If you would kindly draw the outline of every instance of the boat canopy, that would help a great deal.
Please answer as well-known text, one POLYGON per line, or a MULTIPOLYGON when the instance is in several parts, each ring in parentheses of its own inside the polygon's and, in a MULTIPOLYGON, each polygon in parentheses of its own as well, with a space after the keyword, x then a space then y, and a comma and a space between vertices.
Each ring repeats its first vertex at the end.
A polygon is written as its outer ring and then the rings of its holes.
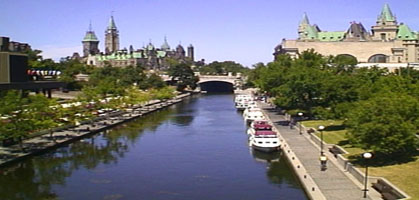
POLYGON ((256 131, 255 134, 257 136, 266 136, 275 135, 277 134, 273 131, 265 130, 259 130, 261 131, 256 131))
POLYGON ((272 126, 268 124, 255 124, 253 125, 254 129, 259 130, 271 130, 272 128, 272 126))

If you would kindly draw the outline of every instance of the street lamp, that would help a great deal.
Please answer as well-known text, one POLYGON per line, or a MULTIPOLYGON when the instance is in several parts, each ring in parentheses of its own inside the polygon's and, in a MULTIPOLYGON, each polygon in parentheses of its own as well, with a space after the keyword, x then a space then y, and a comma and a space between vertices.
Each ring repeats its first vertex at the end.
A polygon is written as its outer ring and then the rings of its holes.
POLYGON ((302 119, 301 121, 303 114, 302 112, 299 112, 298 115, 300 119, 299 128, 300 126, 299 131, 300 136, 302 133, 302 123, 301 125, 302 119))
POLYGON ((321 138, 321 149, 320 154, 322 157, 323 153, 323 131, 325 127, 321 125, 318 127, 319 132, 320 130, 321 138))
POLYGON ((367 198, 368 184, 368 161, 371 157, 372 159, 373 154, 369 152, 366 152, 362 154, 362 156, 365 160, 366 169, 365 170, 364 190, 364 196, 362 197, 367 198))

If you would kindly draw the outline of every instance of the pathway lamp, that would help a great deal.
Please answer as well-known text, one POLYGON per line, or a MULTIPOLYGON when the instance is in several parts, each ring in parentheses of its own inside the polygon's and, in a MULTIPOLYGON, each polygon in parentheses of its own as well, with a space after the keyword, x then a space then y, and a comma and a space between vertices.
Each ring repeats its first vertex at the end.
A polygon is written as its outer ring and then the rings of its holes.
POLYGON ((302 126, 301 122, 302 124, 302 119, 303 113, 301 112, 299 112, 298 115, 300 119, 299 128, 299 133, 301 136, 302 132, 302 126))
POLYGON ((366 152, 362 154, 362 156, 365 160, 365 167, 366 165, 365 172, 364 188, 363 192, 364 191, 363 197, 366 198, 367 198, 368 184, 368 160, 372 158, 373 156, 373 154, 369 152, 366 152))
POLYGON ((323 130, 326 128, 324 126, 320 125, 318 128, 319 132, 320 130, 321 145, 320 143, 321 148, 319 149, 321 149, 320 154, 320 156, 323 156, 324 152, 323 151, 323 130))

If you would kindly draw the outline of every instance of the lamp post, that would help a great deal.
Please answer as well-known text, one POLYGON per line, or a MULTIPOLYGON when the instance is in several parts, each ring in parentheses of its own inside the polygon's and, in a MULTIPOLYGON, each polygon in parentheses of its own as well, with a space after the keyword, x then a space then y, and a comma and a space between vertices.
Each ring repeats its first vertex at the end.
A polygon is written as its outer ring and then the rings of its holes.
POLYGON ((365 166, 366 164, 365 172, 364 189, 364 193, 363 197, 366 198, 367 198, 368 184, 368 161, 371 157, 372 159, 373 154, 369 152, 366 152, 362 154, 362 156, 365 160, 365 166))
POLYGON ((320 155, 322 156, 324 152, 323 151, 323 131, 325 127, 321 125, 318 127, 319 132, 320 130, 321 144, 321 148, 320 155))
POLYGON ((301 112, 299 112, 298 115, 300 119, 299 128, 299 133, 301 136, 302 132, 302 126, 301 121, 302 123, 301 117, 302 119, 303 113, 301 112))

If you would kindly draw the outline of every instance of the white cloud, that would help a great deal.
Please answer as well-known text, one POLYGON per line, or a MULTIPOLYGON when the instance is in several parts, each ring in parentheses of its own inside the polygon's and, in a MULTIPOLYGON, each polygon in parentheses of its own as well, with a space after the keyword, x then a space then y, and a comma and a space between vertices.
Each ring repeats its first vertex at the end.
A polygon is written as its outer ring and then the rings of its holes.
POLYGON ((42 55, 44 59, 46 59, 50 58, 57 61, 61 58, 63 57, 72 56, 74 52, 79 52, 82 50, 82 46, 71 46, 73 47, 63 46, 46 45, 44 46, 39 47, 40 50, 42 50, 42 55))

